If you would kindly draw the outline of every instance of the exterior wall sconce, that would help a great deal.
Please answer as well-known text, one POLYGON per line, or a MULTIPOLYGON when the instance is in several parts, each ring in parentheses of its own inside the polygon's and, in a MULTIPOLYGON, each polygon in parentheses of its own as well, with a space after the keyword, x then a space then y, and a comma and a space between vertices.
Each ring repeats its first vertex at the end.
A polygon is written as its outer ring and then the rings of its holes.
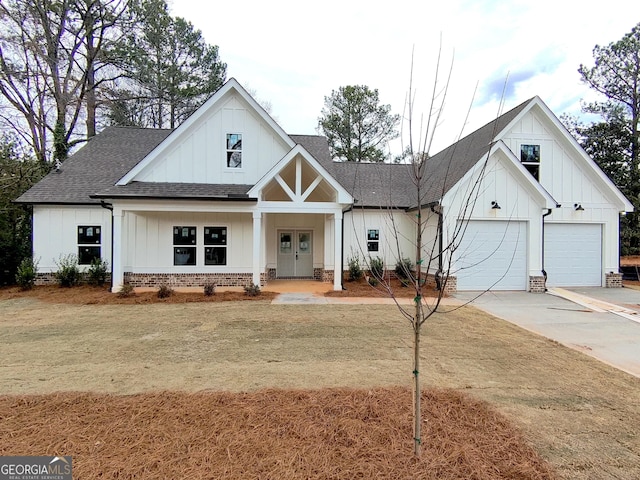
POLYGON ((497 202, 498 201, 492 201, 491 204, 491 208, 494 209, 501 209, 501 208, 497 202))
POLYGON ((575 203, 574 206, 574 210, 577 211, 584 211, 584 209, 581 204, 575 203))

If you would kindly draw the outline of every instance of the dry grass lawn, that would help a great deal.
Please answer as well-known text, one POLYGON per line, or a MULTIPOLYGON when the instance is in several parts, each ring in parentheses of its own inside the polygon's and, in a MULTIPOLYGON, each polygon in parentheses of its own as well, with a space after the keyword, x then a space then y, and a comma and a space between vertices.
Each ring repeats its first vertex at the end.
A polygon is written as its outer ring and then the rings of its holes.
MULTIPOLYGON (((27 298, 6 298, 0 301, 0 394, 0 455, 23 454, 28 444, 39 452, 78 453, 77 468, 93 466, 81 478, 94 478, 100 470, 114 477, 162 478, 163 465, 185 472, 209 471, 221 462, 225 469, 213 478, 367 478, 380 471, 380 478, 553 478, 533 453, 513 448, 529 459, 529 474, 497 470, 500 448, 439 442, 441 458, 464 469, 479 459, 485 461, 474 474, 428 463, 435 460, 427 455, 417 472, 404 452, 411 453, 407 420, 410 414, 411 330, 392 305, 271 305, 268 301, 123 305, 72 305, 27 298), (232 406, 244 436, 224 440, 207 418, 224 405, 232 406), (282 418, 262 403, 272 398, 300 413, 282 418), (254 438, 267 438, 289 455, 268 457, 268 447, 254 438), (334 471, 323 474, 313 470, 320 460, 310 461, 315 450, 334 471), (374 470, 340 469, 359 460, 375 466, 374 470), (382 412, 391 412, 395 420, 378 430, 382 412), (49 421, 54 429, 36 442, 35 437, 49 421), (396 458, 402 469, 389 471, 389 461, 396 458), (202 445, 210 445, 212 454, 197 453, 202 445), (287 464, 297 475, 287 477, 283 465, 287 464), (54 395, 61 390, 92 393, 54 395), (183 426, 186 436, 168 434, 183 426), (363 432, 374 434, 375 442, 362 438, 363 432), (136 455, 152 462, 140 467, 136 455), (100 436, 112 434, 110 446, 100 436), (64 437, 80 424, 84 429, 64 437), (452 475, 427 476, 447 470, 452 475), (340 407, 329 407, 332 396, 340 407), (388 448, 371 450, 374 443, 388 448), (149 450, 150 445, 169 450, 149 450), (201 426, 193 432, 185 426, 201 426)), ((440 390, 427 392, 425 434, 434 440, 438 415, 455 423, 460 415, 454 407, 430 408, 445 396, 472 414, 470 424, 459 423, 464 438, 475 440, 472 425, 493 415, 479 399, 496 409, 523 432, 527 442, 566 479, 640 479, 640 380, 469 307, 433 317, 423 332, 423 377, 424 385, 466 393, 462 397, 440 390)), ((522 445, 498 415, 484 430, 496 432, 503 445, 522 445)), ((518 456, 519 469, 528 463, 518 456)))

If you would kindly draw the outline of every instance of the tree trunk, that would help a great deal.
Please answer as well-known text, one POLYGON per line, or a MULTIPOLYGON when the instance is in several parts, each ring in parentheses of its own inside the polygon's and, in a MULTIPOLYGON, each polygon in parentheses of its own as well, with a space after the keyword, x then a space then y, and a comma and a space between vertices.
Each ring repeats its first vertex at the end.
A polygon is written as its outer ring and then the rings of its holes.
POLYGON ((414 377, 414 456, 418 459, 421 455, 421 389, 419 373, 420 371, 420 331, 421 327, 418 318, 420 307, 419 303, 416 306, 416 321, 414 329, 414 369, 413 373, 414 377))

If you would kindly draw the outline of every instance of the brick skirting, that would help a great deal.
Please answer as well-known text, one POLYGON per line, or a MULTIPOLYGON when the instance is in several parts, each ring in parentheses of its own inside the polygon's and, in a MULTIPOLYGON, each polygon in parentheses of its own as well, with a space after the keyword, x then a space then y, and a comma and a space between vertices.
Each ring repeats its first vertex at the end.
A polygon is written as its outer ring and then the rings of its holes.
POLYGON ((545 293, 546 289, 546 284, 544 276, 529 276, 529 289, 530 293, 545 293))
MULTIPOLYGON (((173 287, 202 287, 208 283, 213 283, 217 286, 222 287, 242 287, 252 285, 254 276, 250 273, 160 273, 152 274, 124 272, 124 283, 128 283, 134 287, 158 287, 163 284, 169 285, 173 287)), ((261 281, 264 282, 264 278, 261 274, 261 281)))
POLYGON ((623 284, 622 283, 623 274, 619 273, 610 272, 605 275, 605 288, 622 288, 623 284))

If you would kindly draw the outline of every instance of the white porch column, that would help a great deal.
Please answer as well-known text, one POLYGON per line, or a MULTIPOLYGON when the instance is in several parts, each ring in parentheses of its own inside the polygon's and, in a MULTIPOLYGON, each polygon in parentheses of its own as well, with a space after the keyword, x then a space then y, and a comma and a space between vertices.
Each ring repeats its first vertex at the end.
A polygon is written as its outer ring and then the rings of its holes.
POLYGON ((334 263, 334 290, 338 291, 342 289, 342 271, 343 267, 342 262, 342 223, 343 213, 341 210, 334 213, 334 254, 335 258, 334 263))
POLYGON ((120 209, 114 207, 112 215, 113 228, 112 249, 112 256, 113 260, 112 271, 112 292, 118 292, 121 290, 124 283, 123 268, 123 244, 124 240, 123 235, 123 220, 124 212, 120 209))
POLYGON ((261 263, 262 239, 262 213, 254 211, 253 214, 253 261, 252 268, 253 278, 252 282, 256 285, 260 285, 261 263))

